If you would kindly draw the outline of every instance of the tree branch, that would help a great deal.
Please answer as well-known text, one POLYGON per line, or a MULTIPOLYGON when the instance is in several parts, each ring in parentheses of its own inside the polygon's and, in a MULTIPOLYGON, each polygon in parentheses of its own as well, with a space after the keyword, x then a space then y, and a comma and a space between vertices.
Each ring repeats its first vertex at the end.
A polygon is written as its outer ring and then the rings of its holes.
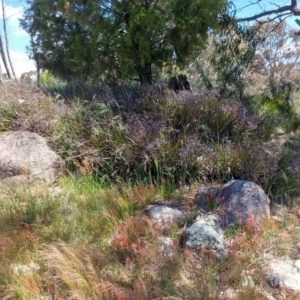
POLYGON ((239 22, 243 22, 254 21, 258 19, 269 15, 276 14, 281 14, 286 12, 290 12, 291 14, 296 16, 300 15, 300 10, 297 5, 297 0, 291 0, 291 4, 290 5, 286 5, 273 10, 268 10, 250 17, 237 19, 239 22))

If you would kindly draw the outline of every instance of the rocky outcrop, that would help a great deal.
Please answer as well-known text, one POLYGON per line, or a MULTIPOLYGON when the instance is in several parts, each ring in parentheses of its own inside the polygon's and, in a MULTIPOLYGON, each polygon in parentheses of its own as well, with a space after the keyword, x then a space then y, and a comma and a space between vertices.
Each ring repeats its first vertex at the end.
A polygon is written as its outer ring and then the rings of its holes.
MULTIPOLYGON (((219 224, 219 217, 216 215, 210 215, 203 217, 198 217, 192 225, 181 230, 181 235, 179 241, 179 245, 182 249, 187 247, 193 250, 199 250, 203 249, 214 252, 218 258, 224 258, 227 252, 224 246, 223 239, 223 231, 219 224)), ((150 205, 145 209, 145 213, 150 219, 153 222, 151 223, 157 225, 165 234, 169 228, 170 229, 172 225, 182 223, 185 218, 185 213, 176 206, 160 205, 154 204, 156 205, 150 205)), ((164 236, 160 236, 158 240, 160 247, 172 256, 172 252, 171 248, 174 248, 174 242, 168 237, 164 236)))
POLYGON ((270 200, 261 187, 254 183, 249 181, 239 180, 231 180, 223 186, 209 187, 200 187, 197 192, 196 197, 197 207, 202 211, 207 212, 217 208, 219 208, 219 214, 221 218, 222 227, 227 228, 234 225, 245 225, 250 221, 257 224, 264 218, 270 218, 270 200))
POLYGON ((15 182, 37 181, 41 180, 49 184, 53 183, 61 172, 64 164, 61 158, 53 151, 49 148, 44 138, 35 133, 24 131, 10 131, 8 132, 0 133, 0 179, 2 183, 15 182))
POLYGON ((254 222, 257 224, 264 218, 270 218, 270 200, 261 187, 256 184, 252 182, 241 180, 231 180, 223 186, 219 195, 221 205, 222 217, 222 225, 227 228, 229 226, 238 224, 241 225, 246 225, 248 221, 254 222))
POLYGON ((144 213, 152 220, 152 224, 154 223, 160 227, 164 233, 168 232, 171 226, 175 224, 180 225, 186 224, 182 232, 178 243, 181 248, 198 249, 205 249, 213 251, 219 259, 226 257, 227 251, 224 244, 223 230, 233 225, 251 225, 251 229, 255 229, 255 226, 264 218, 270 217, 270 200, 261 188, 256 184, 252 182, 240 180, 232 180, 223 186, 205 187, 200 187, 197 192, 196 196, 197 212, 193 213, 186 211, 178 205, 156 204, 150 205, 146 208, 144 213), (188 215, 190 220, 185 220, 188 215), (216 212, 212 215, 210 211, 216 212))

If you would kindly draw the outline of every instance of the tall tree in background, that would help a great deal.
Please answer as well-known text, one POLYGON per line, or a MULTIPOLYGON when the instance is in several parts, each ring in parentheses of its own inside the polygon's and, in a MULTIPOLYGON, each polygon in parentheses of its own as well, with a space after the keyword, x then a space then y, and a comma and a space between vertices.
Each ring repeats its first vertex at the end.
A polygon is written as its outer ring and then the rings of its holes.
MULTIPOLYGON (((17 79, 17 77, 15 73, 13 65, 11 60, 9 48, 9 41, 7 32, 7 28, 6 24, 7 20, 6 18, 5 7, 4 0, 1 0, 2 8, 2 14, 3 26, 6 49, 6 52, 8 59, 9 64, 13 75, 16 81, 17 79)), ((7 74, 9 74, 8 72, 7 74)))
POLYGON ((39 40, 39 36, 40 36, 35 29, 35 19, 33 13, 33 11, 27 10, 25 16, 23 20, 20 20, 20 25, 29 33, 30 37, 30 46, 27 46, 27 52, 29 53, 29 57, 35 61, 37 74, 37 86, 40 87, 40 74, 41 76, 40 58, 42 54, 40 45, 39 40))
POLYGON ((217 72, 217 81, 220 88, 220 93, 226 97, 233 96, 242 100, 244 95, 245 85, 245 73, 255 54, 257 47, 261 41, 260 37, 256 35, 257 29, 251 26, 241 26, 240 24, 236 24, 223 29, 217 37, 215 41, 215 54, 212 59, 212 64, 217 72))
MULTIPOLYGON (((8 78, 11 79, 11 76, 9 66, 7 62, 6 54, 5 51, 2 37, 1 30, 0 33, 0 55, 5 69, 7 74, 8 78)), ((2 73, 1 76, 2 78, 2 73)))
POLYGON ((286 93, 287 98, 290 99, 293 88, 300 88, 298 83, 300 74, 298 68, 300 61, 300 41, 298 36, 294 34, 293 30, 284 21, 279 23, 271 22, 263 24, 258 23, 255 25, 258 29, 258 35, 261 37, 262 41, 257 47, 255 56, 251 64, 251 71, 253 75, 259 74, 263 76, 267 79, 269 91, 273 97, 277 97, 279 93, 286 93))
POLYGON ((3 84, 2 72, 2 68, 0 63, 0 84, 3 84))
POLYGON ((198 81, 197 85, 204 89, 216 89, 222 95, 226 97, 231 97, 238 98, 242 100, 245 92, 245 76, 247 69, 255 54, 257 47, 263 39, 257 34, 257 28, 253 26, 247 26, 239 22, 235 18, 234 6, 228 5, 228 16, 227 20, 217 33, 210 34, 207 47, 197 58, 190 63, 187 72, 191 77, 192 81, 198 81))
POLYGON ((258 28, 258 33, 263 41, 263 42, 258 45, 255 57, 255 63, 257 71, 268 76, 272 81, 276 78, 280 81, 289 79, 291 71, 300 63, 300 41, 298 37, 293 34, 293 30, 284 22, 276 23, 272 22, 263 24, 255 24, 258 28))
MULTIPOLYGON (((0 55, 5 69, 8 77, 10 79, 12 78, 8 62, 7 61, 7 57, 4 46, 2 34, 0 29, 0 55)), ((5 11, 4 6, 3 0, 1 0, 2 10, 3 24, 6 24, 6 20, 3 15, 3 11, 5 11)), ((1 73, 1 77, 2 79, 2 75, 1 73)))
POLYGON ((218 18, 226 10, 227 0, 171 0, 125 0, 121 1, 113 0, 73 0, 69 1, 37 0, 27 0, 29 7, 25 12, 21 25, 32 37, 31 48, 31 56, 36 59, 38 54, 39 63, 42 68, 46 68, 54 74, 64 78, 72 77, 97 80, 102 77, 129 78, 137 80, 142 84, 151 84, 153 79, 153 66, 158 68, 175 62, 179 65, 183 65, 198 54, 205 44, 209 30, 218 27, 218 18))

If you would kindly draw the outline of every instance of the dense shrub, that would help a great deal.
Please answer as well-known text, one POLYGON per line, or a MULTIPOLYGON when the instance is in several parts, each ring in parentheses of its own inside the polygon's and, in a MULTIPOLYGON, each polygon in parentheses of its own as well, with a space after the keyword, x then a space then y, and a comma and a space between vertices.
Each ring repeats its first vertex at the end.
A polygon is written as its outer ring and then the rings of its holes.
POLYGON ((177 94, 154 87, 133 91, 107 90, 92 97, 93 90, 88 86, 81 85, 85 95, 89 95, 89 101, 74 97, 66 90, 69 97, 67 101, 54 100, 45 94, 30 88, 25 89, 13 84, 10 89, 5 89, 2 93, 0 130, 28 130, 36 132, 47 138, 51 146, 66 162, 69 169, 72 173, 95 175, 105 182, 127 181, 129 183, 141 182, 151 184, 167 183, 176 186, 199 181, 210 182, 215 181, 224 182, 232 178, 252 180, 261 185, 266 189, 275 188, 276 184, 285 176, 293 176, 289 170, 290 162, 285 163, 281 152, 267 142, 275 136, 277 128, 282 126, 287 132, 297 127, 299 123, 299 117, 292 108, 286 108, 280 99, 274 102, 267 98, 251 98, 246 105, 236 101, 224 99, 212 93, 197 95, 186 93, 177 94))

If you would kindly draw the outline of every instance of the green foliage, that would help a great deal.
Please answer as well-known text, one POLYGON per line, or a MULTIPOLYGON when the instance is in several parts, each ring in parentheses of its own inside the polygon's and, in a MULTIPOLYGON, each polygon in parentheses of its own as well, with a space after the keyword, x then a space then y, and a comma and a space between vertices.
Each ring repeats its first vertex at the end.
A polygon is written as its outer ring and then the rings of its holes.
POLYGON ((0 132, 8 131, 13 121, 16 117, 16 113, 13 111, 15 110, 10 104, 3 102, 1 102, 0 105, 0 132))
POLYGON ((186 134, 191 135, 197 133, 199 133, 204 141, 209 142, 220 142, 225 139, 237 141, 238 140, 242 140, 247 126, 246 121, 240 114, 240 105, 235 101, 224 102, 220 104, 219 100, 215 98, 208 98, 207 100, 199 99, 198 104, 178 106, 173 110, 173 124, 174 128, 184 132, 186 134))
POLYGON ((31 46, 29 50, 32 58, 36 60, 40 68, 45 68, 55 75, 67 79, 73 78, 90 79, 96 82, 104 78, 135 78, 142 83, 152 84, 152 67, 161 68, 163 64, 173 64, 175 59, 177 64, 186 64, 190 58, 194 57, 205 44, 208 31, 218 26, 218 18, 221 12, 225 12, 226 0, 213 0, 209 2, 202 0, 185 1, 177 0, 172 2, 163 0, 142 2, 138 1, 102 1, 99 5, 94 1, 72 1, 72 3, 64 1, 34 0, 28 0, 29 7, 25 12, 21 25, 31 36, 31 46))
POLYGON ((243 77, 244 73, 254 56, 257 46, 261 39, 256 34, 256 27, 243 27, 237 24, 232 25, 224 28, 216 40, 216 54, 213 58, 212 62, 217 71, 217 81, 223 95, 228 97, 233 96, 242 100, 244 95, 245 83, 243 77))
POLYGON ((225 100, 211 96, 195 97, 194 102, 189 104, 178 104, 167 95, 161 94, 152 98, 148 96, 139 104, 133 104, 129 107, 118 107, 117 102, 104 102, 99 100, 87 101, 78 100, 71 102, 71 109, 64 114, 56 118, 54 125, 54 135, 52 141, 54 148, 66 161, 71 171, 83 174, 95 174, 103 183, 110 183, 125 179, 130 185, 136 182, 159 185, 164 183, 172 187, 203 180, 224 182, 232 178, 251 180, 256 182, 263 186, 268 187, 281 176, 278 172, 278 162, 279 156, 272 156, 261 146, 274 132, 273 123, 264 115, 257 117, 250 112, 239 102, 225 100), (147 130, 139 137, 141 130, 147 130))
POLYGON ((40 83, 42 87, 46 87, 49 88, 51 86, 55 86, 59 84, 59 80, 52 75, 48 70, 43 70, 40 75, 40 83))
POLYGON ((53 141, 54 146, 67 162, 72 170, 76 170, 80 167, 81 172, 87 173, 99 170, 99 176, 107 176, 111 178, 116 178, 120 174, 119 169, 121 165, 126 166, 126 160, 124 156, 126 149, 125 145, 129 146, 130 141, 125 134, 125 129, 121 122, 120 115, 114 115, 109 105, 97 101, 90 102, 78 100, 72 103, 72 111, 63 115, 56 120, 54 127, 55 137, 53 141))
POLYGON ((257 30, 257 35, 261 38, 262 42, 258 45, 254 60, 251 65, 253 71, 257 74, 264 75, 267 80, 267 85, 265 90, 269 92, 273 98, 284 97, 288 100, 292 100, 292 92, 297 89, 299 80, 298 76, 297 67, 300 58, 299 41, 292 28, 284 21, 279 23, 275 22, 269 22, 265 24, 256 24, 257 30))
POLYGON ((292 104, 288 102, 286 98, 286 94, 285 90, 281 91, 283 92, 277 91, 276 97, 270 97, 266 95, 249 97, 247 101, 256 114, 260 115, 266 125, 271 128, 274 132, 278 129, 287 133, 294 131, 299 128, 300 124, 300 117, 295 108, 292 104))
POLYGON ((256 53, 257 46, 262 42, 262 38, 257 33, 257 28, 253 26, 246 26, 236 22, 233 18, 223 16, 222 25, 219 31, 209 35, 206 47, 198 57, 190 64, 185 72, 191 75, 193 87, 199 91, 212 90, 218 90, 223 97, 242 100, 245 95, 245 91, 247 84, 245 78, 248 68, 256 53))
POLYGON ((291 161, 284 158, 295 156, 281 154, 279 149, 267 142, 279 130, 291 131, 299 123, 298 116, 292 108, 288 109, 284 104, 284 99, 275 101, 264 97, 249 98, 248 104, 252 111, 239 102, 216 97, 212 94, 194 96, 188 93, 190 103, 180 104, 173 94, 157 92, 135 91, 126 88, 113 90, 78 83, 73 85, 61 83, 55 87, 50 87, 54 95, 58 92, 67 100, 65 102, 54 100, 42 94, 34 94, 31 89, 21 93, 16 87, 11 86, 8 94, 3 89, 2 96, 6 99, 0 103, 2 116, 0 123, 1 130, 32 130, 47 138, 51 147, 66 161, 69 171, 76 174, 95 176, 105 185, 125 180, 129 184, 141 183, 167 186, 171 191, 174 187, 200 181, 213 181, 225 182, 231 178, 250 180, 259 184, 267 190, 271 188, 274 199, 289 188, 275 189, 285 176, 295 177, 294 171, 290 172, 291 161), (90 100, 71 99, 75 93, 86 95, 90 100), (18 101, 23 98, 25 102, 18 101))

